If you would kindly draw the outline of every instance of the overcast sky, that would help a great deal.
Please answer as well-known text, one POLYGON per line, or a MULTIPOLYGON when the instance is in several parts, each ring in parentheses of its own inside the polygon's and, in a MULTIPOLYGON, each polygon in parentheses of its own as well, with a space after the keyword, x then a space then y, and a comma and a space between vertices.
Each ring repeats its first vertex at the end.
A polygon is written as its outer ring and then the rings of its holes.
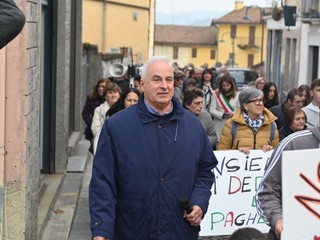
MULTIPOLYGON (((235 0, 156 0, 156 11, 163 13, 168 13, 170 14, 182 12, 203 11, 217 11, 219 12, 224 11, 228 12, 234 10, 234 4, 235 0)), ((273 0, 243 0, 245 6, 256 5, 260 7, 270 6, 273 0)))

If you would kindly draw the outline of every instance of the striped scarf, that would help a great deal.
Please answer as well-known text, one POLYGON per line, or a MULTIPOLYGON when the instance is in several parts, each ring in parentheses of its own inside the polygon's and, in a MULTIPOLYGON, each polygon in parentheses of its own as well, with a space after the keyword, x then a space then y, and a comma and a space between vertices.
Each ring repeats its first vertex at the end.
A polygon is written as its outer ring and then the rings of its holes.
POLYGON ((260 128, 264 121, 264 116, 263 112, 258 118, 259 119, 253 120, 244 112, 242 112, 242 114, 248 126, 250 126, 254 131, 255 132, 260 128))
POLYGON ((220 104, 224 110, 224 112, 228 113, 228 112, 230 113, 234 111, 234 109, 229 102, 229 101, 224 94, 218 91, 218 90, 219 89, 215 90, 215 93, 220 104))

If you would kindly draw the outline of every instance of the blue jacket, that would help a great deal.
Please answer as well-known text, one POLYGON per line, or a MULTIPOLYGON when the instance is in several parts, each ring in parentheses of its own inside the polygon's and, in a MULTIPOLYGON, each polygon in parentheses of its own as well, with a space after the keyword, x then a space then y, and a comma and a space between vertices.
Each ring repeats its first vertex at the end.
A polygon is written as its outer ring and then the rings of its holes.
POLYGON ((148 111, 144 102, 143 94, 139 99, 138 104, 117 113, 107 120, 102 129, 96 154, 94 159, 92 177, 89 190, 89 199, 92 237, 101 236, 114 240, 121 239, 139 240, 150 239, 168 239, 173 240, 178 239, 198 239, 199 228, 192 227, 183 217, 183 211, 179 203, 179 199, 184 196, 188 197, 193 205, 199 205, 205 214, 211 194, 210 190, 214 180, 214 175, 212 169, 216 166, 217 161, 213 153, 207 136, 199 120, 190 112, 182 108, 177 99, 173 97, 173 112, 166 117, 155 116, 148 111))

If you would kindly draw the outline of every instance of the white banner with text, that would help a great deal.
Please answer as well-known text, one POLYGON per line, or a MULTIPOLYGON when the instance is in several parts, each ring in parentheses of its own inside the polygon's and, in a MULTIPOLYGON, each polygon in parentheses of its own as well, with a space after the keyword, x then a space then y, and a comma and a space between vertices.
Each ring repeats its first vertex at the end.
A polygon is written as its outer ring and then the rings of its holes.
POLYGON ((239 228, 248 227, 252 227, 257 229, 264 233, 268 232, 269 228, 259 216, 256 210, 255 199, 255 193, 258 187, 270 158, 273 151, 269 151, 265 153, 261 150, 252 150, 248 156, 236 150, 230 150, 228 151, 214 151, 219 163, 214 170, 216 180, 212 187, 212 195, 210 199, 208 210, 201 224, 201 229, 200 236, 229 235, 239 228))

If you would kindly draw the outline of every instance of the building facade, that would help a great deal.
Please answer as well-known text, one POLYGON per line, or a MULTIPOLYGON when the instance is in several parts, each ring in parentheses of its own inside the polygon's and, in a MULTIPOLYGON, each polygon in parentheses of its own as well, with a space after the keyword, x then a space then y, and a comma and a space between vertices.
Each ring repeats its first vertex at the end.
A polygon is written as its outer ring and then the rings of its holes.
POLYGON ((297 9, 301 10, 297 12, 298 20, 298 24, 301 24, 300 47, 299 55, 300 55, 299 61, 296 62, 299 64, 299 77, 298 81, 299 85, 305 83, 310 85, 311 81, 317 78, 320 78, 320 51, 319 53, 320 45, 319 41, 320 37, 320 0, 313 1, 301 0, 297 0, 295 1, 288 1, 287 5, 292 5, 296 3, 297 9))
MULTIPOLYGON (((115 0, 111 1, 103 0, 83 0, 83 33, 82 38, 84 43, 98 45, 99 52, 106 53, 124 53, 125 56, 132 53, 133 62, 138 63, 143 62, 151 56, 153 55, 154 29, 155 7, 155 0, 138 0, 134 1, 126 0, 115 0)), ((122 63, 126 65, 130 63, 122 63)))
MULTIPOLYGON (((80 136, 83 125, 81 118, 81 112, 86 96, 86 82, 82 74, 82 64, 81 21, 82 5, 81 1, 71 0, 46 0, 36 1, 15 1, 25 14, 26 22, 22 32, 4 48, 0 50, 0 107, 1 111, 0 124, 0 208, 1 213, 0 222, 0 236, 6 239, 41 239, 45 215, 41 218, 37 213, 42 197, 46 195, 46 189, 50 184, 49 178, 54 175, 61 181, 67 169, 68 157, 72 148, 69 143, 71 138, 75 139, 80 136)), ((47 207, 50 208, 50 203, 46 203, 47 207)))
MULTIPOLYGON (((236 67, 251 68, 257 66, 263 66, 266 56, 265 48, 266 46, 266 35, 267 31, 264 16, 267 10, 256 6, 244 6, 242 1, 235 1, 235 9, 231 12, 214 21, 214 23, 219 27, 218 48, 219 49, 218 56, 218 61, 223 65, 230 67, 236 67)), ((263 67, 260 72, 262 76, 264 72, 264 68, 263 67)))
POLYGON ((267 71, 266 75, 268 79, 275 82, 278 87, 278 92, 281 93, 281 99, 283 100, 289 90, 302 84, 311 84, 312 80, 320 77, 319 68, 319 62, 320 33, 319 29, 320 23, 320 19, 319 0, 312 1, 304 0, 287 0, 277 7, 281 14, 279 18, 272 14, 267 19, 268 38, 267 53, 268 53, 266 65, 267 71))
POLYGON ((207 63, 210 67, 216 65, 217 61, 217 42, 218 30, 215 26, 211 27, 201 27, 185 26, 163 25, 156 25, 155 30, 155 46, 154 51, 155 55, 165 55, 169 57, 172 61, 177 63, 181 67, 191 62, 195 67, 199 67, 205 63, 207 63))

